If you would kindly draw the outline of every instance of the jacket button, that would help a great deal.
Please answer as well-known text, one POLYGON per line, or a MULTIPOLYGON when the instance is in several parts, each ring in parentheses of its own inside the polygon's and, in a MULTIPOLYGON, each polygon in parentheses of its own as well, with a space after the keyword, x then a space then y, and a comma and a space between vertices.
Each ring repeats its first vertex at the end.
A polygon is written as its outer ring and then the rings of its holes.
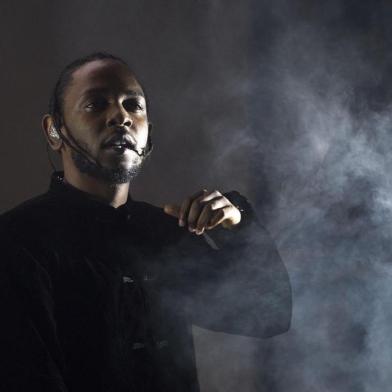
POLYGON ((168 342, 167 340, 163 340, 161 341, 157 341, 156 344, 157 349, 159 350, 163 348, 168 346, 168 342))
POLYGON ((134 279, 128 276, 123 276, 122 279, 123 283, 133 283, 135 282, 134 279))
POLYGON ((132 349, 135 350, 141 349, 145 347, 145 344, 140 342, 134 342, 132 345, 132 349))

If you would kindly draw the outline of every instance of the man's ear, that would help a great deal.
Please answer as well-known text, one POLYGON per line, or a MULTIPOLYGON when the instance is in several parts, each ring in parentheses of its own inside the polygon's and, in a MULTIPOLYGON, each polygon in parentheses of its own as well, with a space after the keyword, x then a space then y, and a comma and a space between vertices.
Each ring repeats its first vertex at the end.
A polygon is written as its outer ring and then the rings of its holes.
POLYGON ((45 114, 42 119, 41 124, 47 141, 53 150, 59 152, 62 146, 63 142, 60 135, 58 130, 56 129, 54 121, 52 116, 48 114, 45 114))

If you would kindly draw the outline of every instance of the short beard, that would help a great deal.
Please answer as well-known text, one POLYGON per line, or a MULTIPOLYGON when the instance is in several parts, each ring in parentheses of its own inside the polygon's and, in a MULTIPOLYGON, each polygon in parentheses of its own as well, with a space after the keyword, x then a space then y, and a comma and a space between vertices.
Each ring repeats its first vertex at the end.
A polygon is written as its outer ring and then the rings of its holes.
POLYGON ((122 184, 127 183, 133 180, 138 174, 142 166, 143 160, 136 158, 132 167, 127 169, 119 167, 115 168, 109 168, 102 166, 97 162, 94 162, 83 154, 72 149, 71 155, 75 165, 81 173, 84 173, 103 182, 107 183, 111 185, 122 184))

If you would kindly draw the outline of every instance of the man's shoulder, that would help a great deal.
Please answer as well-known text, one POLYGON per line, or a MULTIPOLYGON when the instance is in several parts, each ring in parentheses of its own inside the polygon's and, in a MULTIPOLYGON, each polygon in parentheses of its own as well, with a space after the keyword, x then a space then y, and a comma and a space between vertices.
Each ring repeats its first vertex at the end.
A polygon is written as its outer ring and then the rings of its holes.
POLYGON ((46 193, 39 195, 25 201, 0 215, 0 231, 10 234, 14 232, 25 232, 33 230, 37 230, 42 226, 55 217, 54 210, 58 208, 58 204, 46 191, 46 193))

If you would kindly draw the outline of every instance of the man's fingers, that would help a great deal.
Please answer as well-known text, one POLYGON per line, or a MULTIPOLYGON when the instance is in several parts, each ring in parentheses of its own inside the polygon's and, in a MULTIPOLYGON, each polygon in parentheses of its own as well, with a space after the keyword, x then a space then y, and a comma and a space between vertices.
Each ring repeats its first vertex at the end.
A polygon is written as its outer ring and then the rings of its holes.
POLYGON ((191 231, 195 231, 200 215, 205 205, 215 199, 219 197, 223 197, 219 191, 214 191, 209 193, 205 190, 204 194, 195 199, 192 204, 189 210, 188 219, 188 221, 189 227, 191 231))
POLYGON ((231 212, 232 208, 236 208, 234 206, 230 205, 227 206, 222 208, 218 210, 210 222, 207 228, 208 229, 210 230, 219 225, 227 219, 231 212))
POLYGON ((196 193, 190 197, 184 200, 182 204, 181 205, 179 217, 179 225, 181 226, 185 226, 188 222, 188 216, 190 208, 192 204, 195 199, 201 196, 206 192, 208 191, 204 190, 203 190, 196 193))
POLYGON ((166 204, 164 207, 164 212, 169 215, 174 216, 172 217, 178 218, 180 214, 180 207, 176 205, 170 204, 166 204))
POLYGON ((197 198, 193 200, 192 204, 190 205, 189 212, 187 218, 188 228, 189 226, 190 231, 194 231, 196 229, 196 225, 201 212, 203 206, 201 203, 202 199, 203 200, 207 193, 207 191, 197 198))
POLYGON ((237 224, 241 219, 239 211, 231 204, 229 200, 218 191, 209 192, 205 189, 198 192, 183 201, 180 206, 172 204, 165 204, 164 209, 165 213, 177 218, 179 226, 188 226, 189 231, 201 234, 206 230, 211 229, 221 224, 226 227, 237 224))
POLYGON ((221 193, 219 191, 215 190, 215 191, 209 193, 204 196, 201 200, 202 203, 207 202, 212 200, 218 197, 223 197, 221 193))
POLYGON ((203 207, 196 225, 196 234, 203 234, 204 230, 208 228, 208 224, 213 218, 216 214, 218 210, 229 204, 228 200, 224 197, 220 197, 209 202, 203 207))
POLYGON ((197 218, 200 212, 200 208, 199 201, 204 198, 208 191, 205 189, 195 194, 190 198, 187 201, 189 202, 185 211, 184 212, 183 221, 183 225, 185 226, 187 225, 190 231, 194 231, 195 223, 195 219, 197 222, 197 218))

